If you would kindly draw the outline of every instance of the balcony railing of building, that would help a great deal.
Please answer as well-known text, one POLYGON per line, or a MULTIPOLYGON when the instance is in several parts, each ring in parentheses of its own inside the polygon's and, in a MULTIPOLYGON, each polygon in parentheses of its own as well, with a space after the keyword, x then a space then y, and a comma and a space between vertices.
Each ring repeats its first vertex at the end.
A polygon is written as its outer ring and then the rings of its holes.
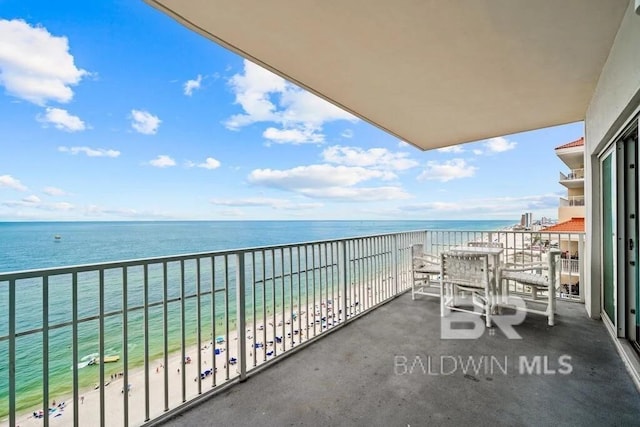
POLYGON ((560 181, 576 180, 583 179, 584 179, 584 170, 585 169, 582 168, 578 169, 571 169, 569 173, 565 175, 564 173, 560 172, 560 181))
MULTIPOLYGON (((544 259, 549 249, 565 241, 583 243, 583 234, 500 231, 417 231, 363 237, 115 262, 6 273, 0 273, 0 420, 0 424, 17 425, 23 417, 43 417, 43 426, 49 426, 49 418, 64 413, 63 424, 140 425, 163 416, 183 406, 245 378, 288 352, 297 350, 411 288, 411 246, 419 242, 434 255, 469 242, 504 242, 504 261, 520 263, 544 259)), ((561 287, 557 291, 558 297, 582 302, 581 293, 564 293, 561 287)))
POLYGON ((570 196, 566 198, 560 198, 560 207, 572 207, 585 206, 585 201, 584 196, 570 196))

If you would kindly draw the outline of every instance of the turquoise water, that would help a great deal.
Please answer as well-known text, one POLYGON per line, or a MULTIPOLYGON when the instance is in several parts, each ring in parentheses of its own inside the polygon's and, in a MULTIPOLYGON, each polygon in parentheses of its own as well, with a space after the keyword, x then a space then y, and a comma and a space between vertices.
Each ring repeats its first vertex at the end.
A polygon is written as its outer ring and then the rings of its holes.
MULTIPOLYGON (((303 242, 416 230, 499 230, 515 221, 236 221, 230 222, 56 222, 0 223, 0 272, 16 271, 230 249, 303 242)), ((40 404, 42 389, 42 334, 36 333, 16 339, 17 408, 24 409, 40 404)), ((49 349, 50 397, 66 394, 71 390, 72 334, 70 326, 49 331, 49 349)), ((18 284, 17 301, 17 331, 25 331, 42 324, 42 287, 40 283, 25 281, 18 284)), ((85 365, 89 358, 98 352, 98 320, 81 323, 78 329, 80 366, 79 379, 81 386, 90 386, 98 381, 98 368, 85 365)), ((50 323, 72 321, 71 285, 68 275, 50 278, 48 316, 50 323)), ((78 276, 78 317, 96 315, 99 311, 99 281, 96 273, 85 273, 78 276)), ((143 310, 130 312, 128 320, 130 367, 142 365, 143 361, 143 310)), ((201 331, 211 331, 212 321, 216 327, 216 335, 224 333, 224 298, 219 293, 212 305, 211 295, 202 296, 200 303, 203 322, 201 331), (216 315, 210 315, 213 306, 216 315)), ((121 310, 123 302, 121 270, 105 271, 105 312, 121 310)), ((107 317, 105 324, 105 354, 122 354, 122 316, 107 317)), ((8 340, 0 343, 0 419, 8 413, 8 340)), ((179 349, 181 338, 181 303, 177 301, 168 305, 168 338, 170 351, 179 349)), ((142 267, 128 271, 127 307, 142 305, 142 267)), ((282 300, 288 297, 286 283, 281 291, 267 289, 265 300, 259 295, 256 302, 256 311, 267 310, 280 309, 282 300)), ((162 271, 160 264, 149 267, 149 302, 158 302, 163 300, 162 271)), ((188 344, 196 341, 196 323, 197 299, 185 300, 186 338, 188 344)), ((215 288, 224 287, 221 262, 213 267, 205 263, 200 272, 205 292, 209 290, 212 274, 216 273, 215 288)), ((0 335, 8 334, 8 284, 0 282, 0 335)), ((154 327, 149 334, 151 359, 162 355, 163 328, 154 327)), ((168 268, 169 298, 179 298, 180 287, 170 285, 180 282, 180 265, 176 263, 168 268)), ((195 266, 194 262, 185 264, 185 296, 196 292, 195 266)), ((162 325, 162 305, 149 310, 149 325, 162 325)), ((107 377, 124 369, 120 363, 104 365, 107 377)), ((229 301, 230 329, 234 329, 235 302, 229 301)), ((201 336, 202 341, 210 340, 211 336, 201 336)), ((229 287, 235 286, 231 277, 229 287)))

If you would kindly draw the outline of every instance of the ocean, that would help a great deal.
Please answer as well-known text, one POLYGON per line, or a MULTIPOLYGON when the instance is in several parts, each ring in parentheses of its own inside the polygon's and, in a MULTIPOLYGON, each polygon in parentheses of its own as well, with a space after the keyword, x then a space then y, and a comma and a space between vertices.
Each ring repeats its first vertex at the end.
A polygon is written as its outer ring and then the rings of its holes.
MULTIPOLYGON (((46 268, 173 255, 304 242, 417 230, 470 230, 485 231, 498 230, 513 225, 516 221, 484 221, 194 221, 148 222, 144 221, 118 222, 22 222, 0 223, 0 273, 46 268)), ((17 339, 17 409, 24 410, 41 404, 42 382, 42 339, 35 334, 17 339)), ((71 336, 69 327, 52 330, 49 337, 49 371, 52 397, 71 393, 71 336)), ((41 291, 36 283, 30 290, 19 289, 16 302, 18 317, 18 330, 24 330, 38 326, 42 320, 41 291)), ((79 356, 82 368, 86 367, 88 359, 96 354, 97 321, 84 323, 79 328, 79 356)), ((0 420, 8 414, 8 340, 0 341, 0 420)), ((105 323, 105 336, 106 353, 119 353, 121 345, 121 325, 116 316, 105 323)), ((55 284, 52 280, 50 287, 55 303, 50 302, 50 319, 56 316, 67 320, 71 311, 71 300, 67 297, 55 299, 55 284)), ((8 334, 8 282, 0 282, 0 336, 8 334)), ((80 385, 89 388, 97 381, 96 369, 80 369, 80 385)), ((95 307, 98 298, 95 284, 84 287, 81 297, 91 301, 85 305, 95 307)), ((139 366, 143 363, 141 348, 130 344, 130 367, 139 366)), ((151 357, 160 357, 163 337, 156 332, 151 338, 151 357)), ((179 327, 169 329, 169 348, 174 351, 179 348, 181 336, 179 327)), ((142 317, 132 315, 132 334, 140 334, 138 342, 142 340, 140 324, 142 317)), ((117 310, 121 297, 106 297, 106 311, 117 310)), ((180 318, 180 304, 169 306, 169 318, 180 318)), ((160 320, 163 315, 159 307, 150 313, 150 319, 160 320)), ((195 342, 195 333, 191 331, 186 341, 195 342)), ((123 369, 117 364, 110 364, 112 370, 123 369)), ((130 343, 136 342, 135 337, 130 336, 130 343)), ((188 324, 194 319, 189 315, 188 324)), ((187 306, 194 312, 195 306, 187 306)))

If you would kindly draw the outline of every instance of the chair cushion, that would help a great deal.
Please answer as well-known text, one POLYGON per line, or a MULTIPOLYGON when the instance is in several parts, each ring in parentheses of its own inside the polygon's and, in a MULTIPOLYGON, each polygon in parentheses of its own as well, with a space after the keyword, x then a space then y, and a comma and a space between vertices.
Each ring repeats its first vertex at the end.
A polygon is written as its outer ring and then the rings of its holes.
POLYGON ((548 282, 547 277, 543 276, 539 274, 534 274, 525 272, 503 271, 501 275, 501 279, 507 279, 516 281, 525 284, 533 285, 538 286, 548 286, 548 282))

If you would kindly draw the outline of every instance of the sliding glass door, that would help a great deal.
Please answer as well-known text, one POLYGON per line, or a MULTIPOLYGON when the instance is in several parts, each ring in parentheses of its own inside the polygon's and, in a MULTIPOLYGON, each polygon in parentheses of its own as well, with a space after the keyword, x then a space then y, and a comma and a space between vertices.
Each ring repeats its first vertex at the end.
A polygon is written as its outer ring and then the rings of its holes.
POLYGON ((636 119, 600 158, 601 217, 602 300, 602 312, 614 327, 618 336, 630 340, 640 351, 640 287, 638 259, 638 235, 639 231, 638 212, 638 123, 636 119))

